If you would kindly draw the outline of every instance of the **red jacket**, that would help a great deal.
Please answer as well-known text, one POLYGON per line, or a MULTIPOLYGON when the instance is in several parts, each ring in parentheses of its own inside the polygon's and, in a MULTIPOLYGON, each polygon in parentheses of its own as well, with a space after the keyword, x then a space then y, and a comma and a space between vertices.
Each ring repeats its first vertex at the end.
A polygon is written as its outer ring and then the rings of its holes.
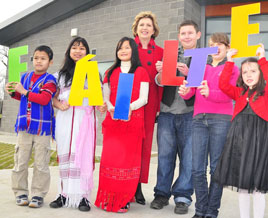
POLYGON ((150 41, 147 49, 143 49, 140 41, 138 37, 138 35, 135 39, 135 40, 138 46, 139 56, 142 65, 147 71, 150 78, 150 86, 149 90, 148 103, 145 107, 149 108, 154 107, 156 107, 153 105, 157 105, 157 111, 161 110, 160 109, 160 103, 162 96, 163 88, 158 86, 155 82, 155 77, 158 73, 155 65, 157 61, 162 61, 163 55, 163 50, 161 47, 157 46, 154 40, 152 38, 150 41))
MULTIPOLYGON (((251 96, 249 100, 247 100, 248 95, 248 91, 243 95, 240 93, 244 90, 240 87, 236 87, 231 85, 230 83, 230 79, 231 77, 234 64, 233 62, 226 62, 224 69, 220 77, 219 86, 221 90, 231 98, 235 100, 236 102, 234 110, 233 118, 243 110, 246 106, 249 101, 249 103, 253 111, 260 117, 266 121, 268 121, 268 86, 266 82, 265 92, 263 96, 259 96, 253 103, 253 99, 254 95, 251 96)), ((260 66, 265 80, 268 81, 268 62, 265 57, 259 60, 258 63, 260 66)))

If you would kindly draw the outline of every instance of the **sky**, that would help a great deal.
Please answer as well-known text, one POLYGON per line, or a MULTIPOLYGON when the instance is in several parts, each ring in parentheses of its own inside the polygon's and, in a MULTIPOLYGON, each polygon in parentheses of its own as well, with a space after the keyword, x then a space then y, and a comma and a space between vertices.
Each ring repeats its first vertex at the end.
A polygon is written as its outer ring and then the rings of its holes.
POLYGON ((2 0, 1 3, 1 4, 0 23, 6 20, 11 17, 12 17, 18 13, 26 9, 36 3, 40 1, 41 0, 26 0, 28 1, 22 0, 2 0))

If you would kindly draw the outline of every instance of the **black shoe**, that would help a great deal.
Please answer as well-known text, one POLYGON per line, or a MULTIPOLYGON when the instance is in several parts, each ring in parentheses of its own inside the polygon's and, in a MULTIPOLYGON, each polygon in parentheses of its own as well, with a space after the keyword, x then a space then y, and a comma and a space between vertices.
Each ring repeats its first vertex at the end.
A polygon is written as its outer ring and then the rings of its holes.
POLYGON ((187 214, 188 212, 188 207, 189 207, 186 203, 182 202, 177 202, 174 210, 174 213, 179 214, 187 214))
POLYGON ((84 212, 89 211, 90 211, 91 208, 90 205, 89 201, 85 198, 83 198, 80 203, 78 207, 79 210, 82 211, 86 211, 84 212))
POLYGON ((138 204, 145 205, 145 199, 143 195, 141 187, 141 183, 139 183, 137 187, 137 189, 135 195, 135 199, 138 204))
POLYGON ((191 218, 206 218, 204 216, 200 216, 196 214, 191 218))
POLYGON ((59 196, 56 200, 53 201, 49 204, 50 208, 60 208, 64 206, 66 201, 66 198, 64 196, 60 195, 59 196))
POLYGON ((150 208, 155 209, 162 209, 163 207, 168 205, 169 203, 169 199, 163 196, 158 195, 157 194, 152 202, 151 201, 150 208))

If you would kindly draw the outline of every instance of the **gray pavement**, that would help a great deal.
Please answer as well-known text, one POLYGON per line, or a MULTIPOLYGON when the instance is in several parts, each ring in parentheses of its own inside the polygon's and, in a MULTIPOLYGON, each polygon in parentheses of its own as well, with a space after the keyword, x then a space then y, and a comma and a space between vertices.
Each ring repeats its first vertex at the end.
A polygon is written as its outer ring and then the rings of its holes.
MULTIPOLYGON (((129 211, 125 214, 109 213, 97 208, 93 204, 90 212, 80 212, 79 210, 71 208, 67 208, 53 209, 49 208, 49 202, 53 201, 57 194, 58 180, 58 167, 51 167, 51 183, 49 192, 45 200, 44 206, 39 209, 34 209, 26 207, 20 207, 15 205, 14 196, 11 189, 10 180, 11 170, 0 170, 0 218, 62 218, 60 217, 69 218, 77 217, 82 218, 87 218, 91 217, 98 218, 111 218, 116 217, 137 218, 164 218, 168 217, 173 218, 191 218, 194 214, 194 206, 195 196, 193 196, 193 203, 189 209, 189 213, 185 215, 180 215, 174 214, 174 209, 175 205, 172 198, 169 202, 170 204, 161 210, 154 210, 149 207, 150 203, 153 199, 153 189, 156 183, 157 159, 154 154, 151 159, 149 183, 144 185, 143 186, 143 190, 146 200, 146 205, 144 206, 132 203, 129 211)), ((224 188, 224 192, 219 217, 222 218, 239 218, 238 197, 237 193, 224 188)), ((15 144, 16 142, 16 134, 7 134, 0 131, 0 142, 15 144)), ((96 168, 94 174, 94 182, 95 186, 91 196, 91 202, 95 201, 98 183, 99 168, 99 164, 96 164, 96 168)), ((97 150, 96 154, 98 157, 101 153, 101 146, 97 146, 97 150)), ((29 184, 31 184, 32 169, 29 169, 29 184)), ((268 210, 266 210, 265 217, 268 217, 268 210)), ((179 170, 177 167, 175 178, 177 175, 179 170)), ((266 203, 266 207, 268 208, 268 203, 266 203)))

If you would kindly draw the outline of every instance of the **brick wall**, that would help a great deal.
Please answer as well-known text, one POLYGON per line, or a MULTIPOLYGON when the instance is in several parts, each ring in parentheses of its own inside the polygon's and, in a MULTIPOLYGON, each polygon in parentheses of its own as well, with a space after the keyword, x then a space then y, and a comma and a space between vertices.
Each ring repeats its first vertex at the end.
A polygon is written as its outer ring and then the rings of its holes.
MULTIPOLYGON (((179 23, 185 19, 193 19, 200 24, 200 5, 193 0, 108 0, 84 12, 77 14, 51 26, 20 41, 10 47, 16 47, 24 45, 29 45, 29 55, 22 58, 22 62, 27 61, 29 71, 33 69, 30 61, 33 51, 38 45, 45 44, 52 47, 54 54, 54 65, 48 70, 51 73, 58 71, 63 61, 64 54, 71 39, 70 32, 72 28, 78 28, 78 35, 86 38, 90 48, 96 48, 97 52, 96 61, 110 61, 114 60, 115 47, 119 39, 124 36, 132 36, 131 27, 135 16, 141 11, 149 10, 156 14, 160 29, 160 33, 156 40, 157 45, 163 46, 164 40, 171 39, 177 39, 177 30, 179 23)), ((14 130, 14 125, 18 108, 18 102, 16 102, 8 96, 5 96, 3 111, 3 118, 0 130, 10 132, 14 130)), ((99 142, 101 142, 101 128, 99 128, 98 134, 99 142)), ((99 124, 102 122, 103 117, 100 117, 99 124)))

